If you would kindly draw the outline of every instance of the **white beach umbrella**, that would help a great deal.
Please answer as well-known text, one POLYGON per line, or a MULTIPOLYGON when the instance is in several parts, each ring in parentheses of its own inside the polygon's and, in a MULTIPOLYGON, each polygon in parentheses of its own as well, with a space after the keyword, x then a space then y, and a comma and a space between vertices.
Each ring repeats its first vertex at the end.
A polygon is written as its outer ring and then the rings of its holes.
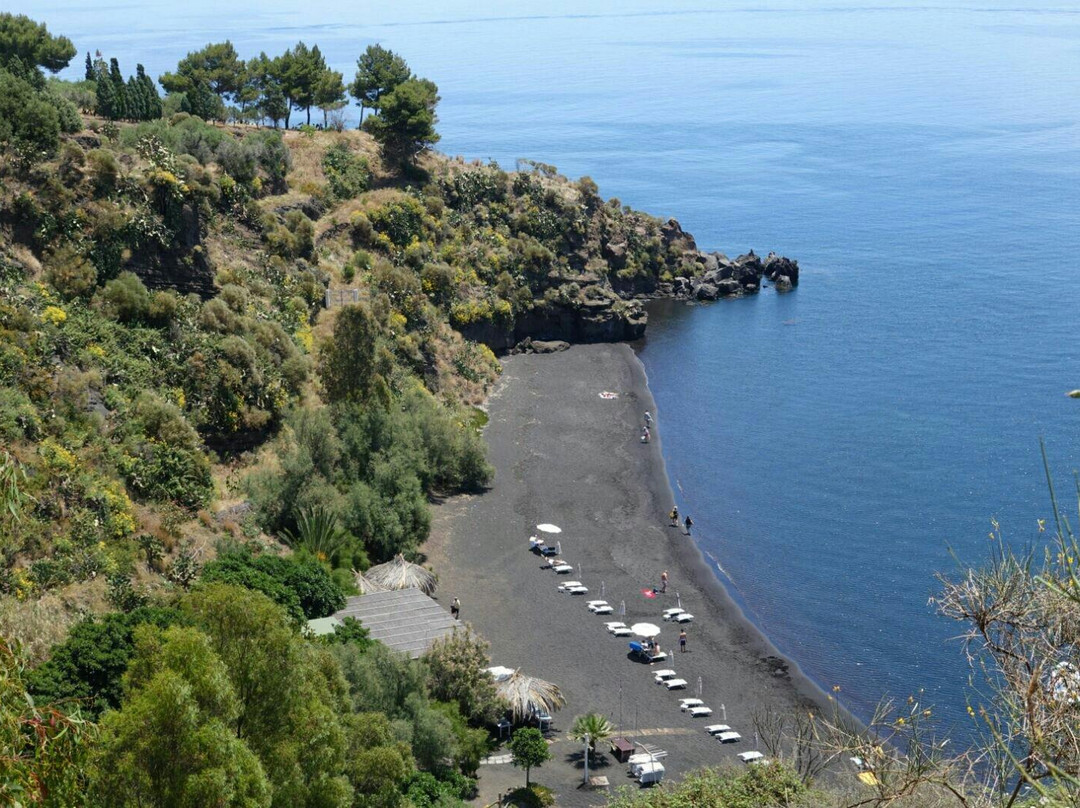
POLYGON ((678 608, 682 609, 681 599, 681 595, 677 592, 676 591, 677 600, 677 604, 678 608))
POLYGON ((558 556, 562 555, 561 541, 557 541, 556 544, 556 551, 558 556))
POLYGON ((653 638, 657 636, 661 633, 661 629, 654 624, 648 623, 638 623, 631 626, 631 631, 638 636, 648 638, 653 638))
POLYGON ((620 602, 619 613, 620 616, 626 616, 626 607, 625 600, 620 602))
POLYGON ((561 528, 553 524, 547 523, 543 523, 536 526, 539 531, 546 533, 557 534, 562 532, 561 528))
POLYGON ((702 692, 703 688, 702 677, 699 676, 697 679, 697 686, 696 690, 698 699, 702 697, 702 692))
POLYGON ((600 596, 602 599, 605 595, 605 582, 602 581, 601 584, 600 596))

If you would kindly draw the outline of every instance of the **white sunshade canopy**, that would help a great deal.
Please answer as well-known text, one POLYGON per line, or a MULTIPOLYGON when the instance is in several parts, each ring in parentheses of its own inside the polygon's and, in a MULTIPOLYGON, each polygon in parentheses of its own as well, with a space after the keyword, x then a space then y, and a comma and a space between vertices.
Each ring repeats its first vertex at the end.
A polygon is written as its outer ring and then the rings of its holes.
POLYGON ((661 629, 654 624, 648 623, 638 623, 631 626, 631 630, 635 635, 648 638, 652 638, 657 636, 661 633, 661 629))
POLYGON ((562 532, 561 528, 550 523, 537 524, 536 529, 544 533, 557 534, 562 532))

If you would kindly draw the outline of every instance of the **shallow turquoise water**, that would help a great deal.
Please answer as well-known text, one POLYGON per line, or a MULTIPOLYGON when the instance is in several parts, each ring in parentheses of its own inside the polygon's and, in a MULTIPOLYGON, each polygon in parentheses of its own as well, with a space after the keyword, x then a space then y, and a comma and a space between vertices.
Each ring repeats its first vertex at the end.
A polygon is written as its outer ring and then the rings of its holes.
POLYGON ((55 6, 16 0, 13 10, 32 14, 74 39, 81 51, 98 49, 157 75, 204 42, 231 37, 243 55, 280 51, 300 38, 315 43, 346 73, 365 44, 380 40, 440 85, 442 150, 510 165, 520 156, 554 163, 567 174, 592 176, 606 195, 682 222, 704 247, 730 252, 777 250, 801 260, 804 282, 796 292, 699 307, 668 306, 656 311, 642 355, 657 399, 669 470, 705 548, 719 559, 751 617, 822 686, 841 685, 845 700, 863 715, 883 692, 903 696, 923 687, 950 719, 961 720, 966 672, 951 626, 933 615, 934 571, 953 569, 948 547, 970 562, 984 557, 992 515, 1016 542, 1036 540, 1035 519, 1049 515, 1037 444, 1045 437, 1056 473, 1064 482, 1080 456, 1079 405, 1063 394, 1080 383, 1076 330, 1080 218, 1077 201, 1080 14, 1072 5, 992 0, 863 4, 833 0, 770 2, 650 2, 378 3, 209 2, 55 6))

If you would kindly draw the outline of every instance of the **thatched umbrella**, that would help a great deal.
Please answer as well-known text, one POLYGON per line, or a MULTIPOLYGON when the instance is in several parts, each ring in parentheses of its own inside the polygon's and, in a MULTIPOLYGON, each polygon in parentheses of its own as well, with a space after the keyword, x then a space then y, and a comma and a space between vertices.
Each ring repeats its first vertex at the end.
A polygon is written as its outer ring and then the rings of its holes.
POLYGON ((386 590, 399 590, 413 588, 419 589, 428 595, 432 594, 436 587, 436 577, 433 573, 421 566, 407 561, 403 555, 399 554, 389 562, 372 567, 368 570, 365 577, 370 582, 386 590))
POLYGON ((385 587, 371 580, 363 574, 354 570, 354 577, 356 586, 362 596, 369 593, 386 591, 385 587))
POLYGON ((515 721, 524 719, 539 711, 553 712, 565 705, 565 700, 559 688, 555 684, 523 674, 518 669, 513 675, 502 681, 496 682, 496 688, 500 697, 508 703, 515 721))

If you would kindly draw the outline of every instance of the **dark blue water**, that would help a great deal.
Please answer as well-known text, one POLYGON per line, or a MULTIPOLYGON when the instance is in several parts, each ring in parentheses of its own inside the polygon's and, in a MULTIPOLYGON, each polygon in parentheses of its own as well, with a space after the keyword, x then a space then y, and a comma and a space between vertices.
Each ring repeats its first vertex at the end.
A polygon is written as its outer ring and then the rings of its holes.
POLYGON ((126 71, 140 60, 153 75, 170 68, 188 50, 229 36, 244 56, 279 52, 299 39, 319 44, 335 67, 351 75, 356 55, 373 40, 397 50, 441 88, 442 149, 511 166, 518 156, 554 163, 567 174, 594 176, 606 195, 682 222, 702 246, 730 252, 777 250, 801 260, 804 284, 795 292, 693 308, 669 306, 654 313, 643 357, 657 399, 669 470, 705 548, 718 557, 751 616, 824 687, 840 684, 844 700, 863 715, 883 692, 903 696, 924 687, 948 718, 961 716, 966 672, 950 625, 933 615, 934 571, 953 569, 948 547, 969 562, 985 556, 991 516, 1018 542, 1037 540, 1036 519, 1049 514, 1037 443, 1045 437, 1056 473, 1065 480, 1080 457, 1080 405, 1063 394, 1080 383, 1077 343, 1080 143, 1080 8, 1020 0, 855 3, 842 0, 673 0, 378 3, 213 2, 56 5, 15 0, 12 10, 42 18, 80 47, 119 56, 126 71))

